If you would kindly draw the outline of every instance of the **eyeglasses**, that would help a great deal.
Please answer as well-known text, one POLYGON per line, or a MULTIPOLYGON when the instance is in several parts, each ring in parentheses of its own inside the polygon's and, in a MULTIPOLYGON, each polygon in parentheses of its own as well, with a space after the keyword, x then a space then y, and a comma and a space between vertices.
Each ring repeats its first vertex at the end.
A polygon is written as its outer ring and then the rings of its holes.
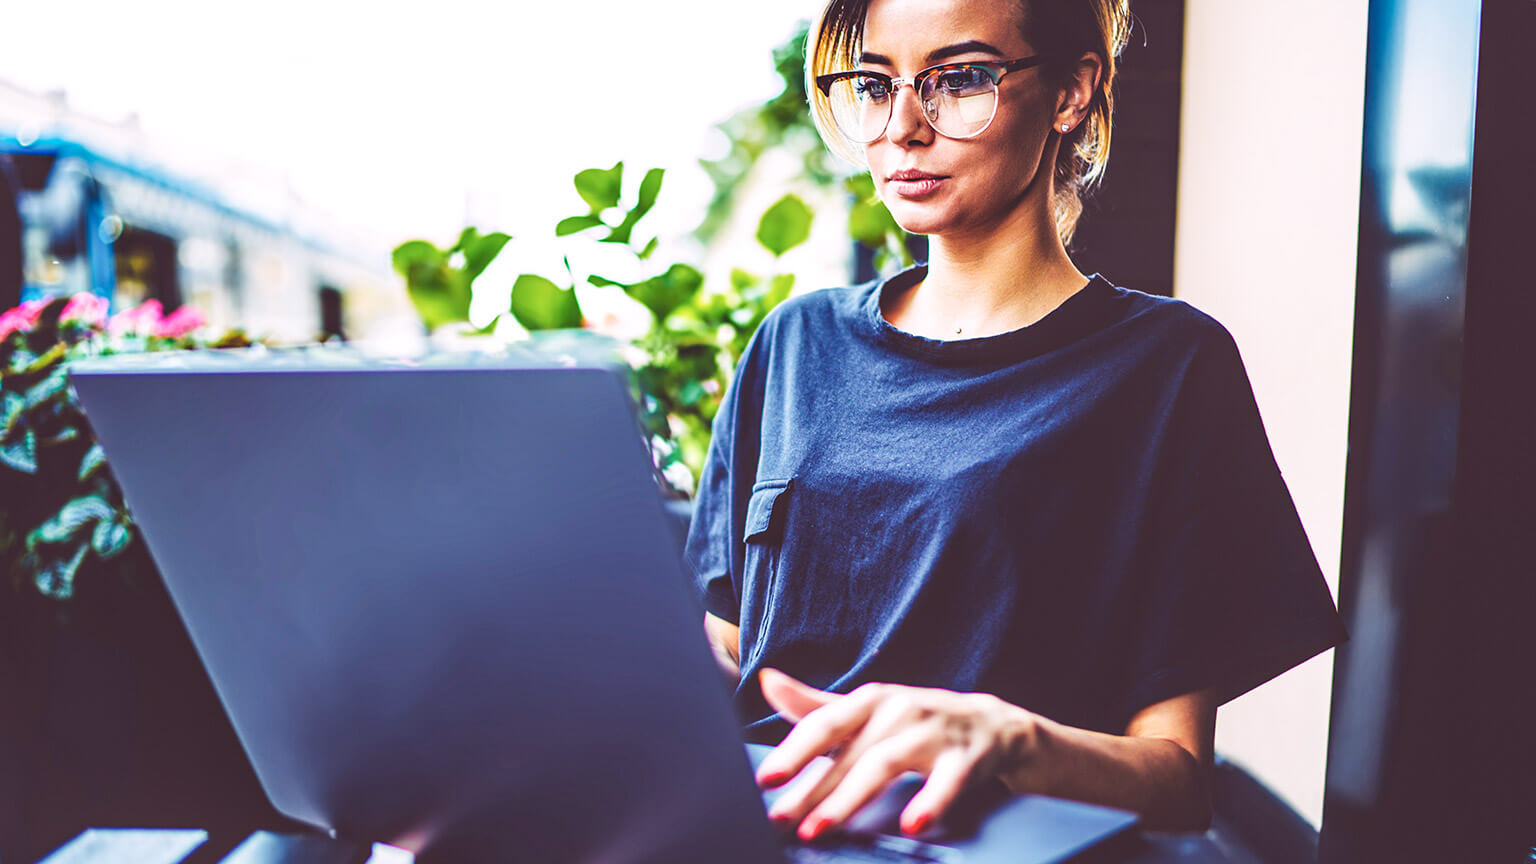
POLYGON ((1050 57, 1034 56, 1007 62, 971 62, 936 65, 920 71, 908 81, 876 72, 856 70, 817 76, 817 88, 828 98, 837 128, 848 140, 856 144, 870 143, 883 135, 889 123, 896 93, 903 84, 912 87, 928 123, 939 134, 956 139, 972 138, 986 130, 996 115, 998 84, 1006 74, 1042 64, 1050 57))

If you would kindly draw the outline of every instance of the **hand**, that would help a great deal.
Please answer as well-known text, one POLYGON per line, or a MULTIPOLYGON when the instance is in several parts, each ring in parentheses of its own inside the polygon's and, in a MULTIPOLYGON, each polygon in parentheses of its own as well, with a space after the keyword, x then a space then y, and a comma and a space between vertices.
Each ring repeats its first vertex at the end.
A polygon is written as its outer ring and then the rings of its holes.
POLYGON ((757 775, 760 785, 772 789, 800 774, 818 754, 833 756, 777 800, 768 815, 779 826, 797 825, 800 838, 809 841, 846 821, 906 771, 922 773, 928 779, 903 810, 899 823, 903 833, 918 834, 934 824, 971 780, 996 775, 1005 756, 1013 758, 1023 743, 1032 740, 1033 715, 994 696, 888 684, 865 684, 846 696, 818 690, 773 669, 764 669, 758 677, 767 703, 795 725, 783 742, 761 762, 757 775))

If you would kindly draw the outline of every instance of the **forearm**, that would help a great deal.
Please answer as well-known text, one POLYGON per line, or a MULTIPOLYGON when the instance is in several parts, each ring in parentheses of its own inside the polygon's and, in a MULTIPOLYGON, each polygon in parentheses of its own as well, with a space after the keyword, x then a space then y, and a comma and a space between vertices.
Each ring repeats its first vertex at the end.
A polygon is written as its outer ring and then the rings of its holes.
POLYGON ((734 625, 707 613, 705 619, 705 633, 722 674, 733 687, 740 678, 739 637, 739 629, 734 625))
POLYGON ((1165 830, 1204 831, 1210 824, 1209 768, 1180 744, 1164 738, 1113 735, 1067 726, 1003 703, 1010 716, 999 776, 1015 794, 1036 793, 1106 805, 1140 813, 1146 827, 1165 830))

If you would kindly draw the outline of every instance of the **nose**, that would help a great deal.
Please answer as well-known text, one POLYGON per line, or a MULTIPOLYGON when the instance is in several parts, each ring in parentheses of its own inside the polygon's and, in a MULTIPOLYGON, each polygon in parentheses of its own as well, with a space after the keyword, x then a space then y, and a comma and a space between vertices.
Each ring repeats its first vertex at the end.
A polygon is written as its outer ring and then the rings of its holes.
POLYGON ((936 133, 923 114, 920 96, 915 86, 903 82, 904 86, 898 86, 892 96, 891 115, 886 128, 886 136, 891 142, 901 146, 921 146, 931 143, 936 133))

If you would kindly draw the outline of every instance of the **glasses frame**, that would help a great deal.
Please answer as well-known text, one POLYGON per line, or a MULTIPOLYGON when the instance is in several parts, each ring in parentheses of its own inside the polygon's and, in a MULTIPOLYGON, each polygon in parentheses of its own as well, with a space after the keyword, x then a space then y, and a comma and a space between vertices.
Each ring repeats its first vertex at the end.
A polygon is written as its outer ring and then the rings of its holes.
POLYGON ((854 144, 863 145, 879 140, 887 131, 901 85, 910 87, 919 101, 920 113, 935 133, 956 140, 968 140, 983 134, 995 119, 1000 97, 994 101, 992 115, 980 129, 968 135, 951 135, 940 130, 921 105, 921 86, 932 75, 949 69, 974 67, 984 70, 991 79, 995 88, 999 88, 1002 78, 1012 72, 1039 66, 1054 58, 1050 55, 1034 55, 1009 61, 965 61, 944 63, 928 67, 914 74, 911 79, 898 78, 878 72, 857 69, 817 76, 814 81, 824 97, 831 99, 831 87, 839 81, 854 78, 872 78, 884 81, 889 89, 887 101, 887 116, 878 133, 871 138, 861 141, 849 135, 839 127, 837 132, 854 144))

